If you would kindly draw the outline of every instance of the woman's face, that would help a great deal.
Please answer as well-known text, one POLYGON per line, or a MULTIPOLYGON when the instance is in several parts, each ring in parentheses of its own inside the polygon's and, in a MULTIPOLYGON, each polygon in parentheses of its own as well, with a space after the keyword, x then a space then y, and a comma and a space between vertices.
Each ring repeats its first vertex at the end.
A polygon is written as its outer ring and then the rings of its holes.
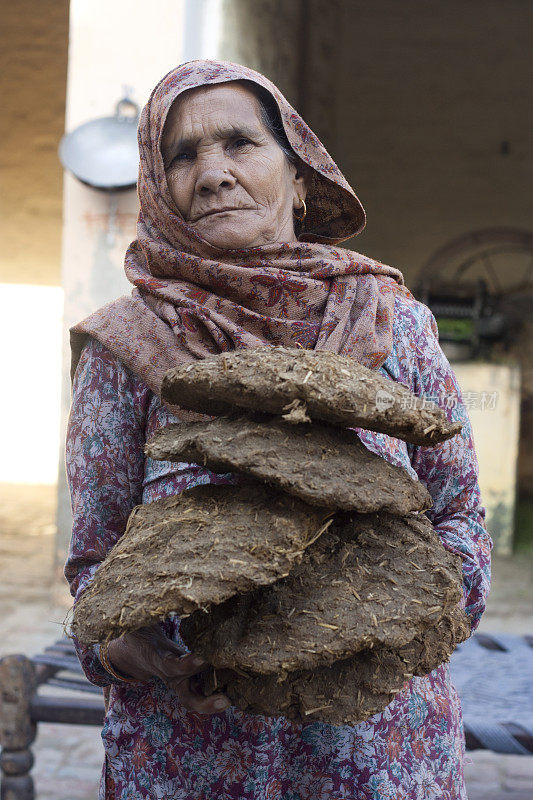
POLYGON ((230 83, 190 90, 176 100, 169 112, 162 137, 161 148, 170 193, 182 217, 211 245, 225 249, 246 248, 281 242, 295 241, 293 210, 301 207, 306 194, 304 179, 297 172, 262 121, 260 104, 253 93, 240 84, 230 83))

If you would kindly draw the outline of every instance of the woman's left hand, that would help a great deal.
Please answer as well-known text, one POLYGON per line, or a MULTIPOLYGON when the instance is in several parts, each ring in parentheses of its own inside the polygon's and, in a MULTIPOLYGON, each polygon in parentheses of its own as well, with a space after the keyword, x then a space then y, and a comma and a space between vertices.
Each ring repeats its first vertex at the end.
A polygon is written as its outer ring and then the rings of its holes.
POLYGON ((159 625, 155 624, 124 635, 109 642, 107 653, 112 666, 122 674, 142 682, 149 680, 154 676, 158 677, 171 689, 175 692, 186 709, 195 713, 208 714, 220 713, 230 706, 229 700, 221 693, 206 697, 195 688, 195 676, 206 669, 208 665, 202 658, 192 653, 185 654, 173 641, 164 635, 159 625))

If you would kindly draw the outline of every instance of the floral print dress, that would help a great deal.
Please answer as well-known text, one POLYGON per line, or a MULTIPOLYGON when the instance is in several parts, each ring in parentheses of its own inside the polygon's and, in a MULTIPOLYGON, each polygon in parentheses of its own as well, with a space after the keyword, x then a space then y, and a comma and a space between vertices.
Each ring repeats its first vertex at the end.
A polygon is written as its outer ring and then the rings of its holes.
MULTIPOLYGON (((248 715, 235 708, 207 717, 188 712, 157 677, 147 684, 129 685, 107 675, 98 658, 98 647, 76 645, 81 663, 90 682, 110 688, 109 705, 102 734, 106 755, 99 800, 341 800, 466 800, 463 772, 464 747, 460 703, 450 680, 448 665, 444 664, 425 677, 411 679, 385 710, 364 722, 349 727, 319 723, 297 724, 285 719, 248 715)), ((143 444, 156 430, 176 419, 150 390, 103 346, 91 338, 85 347, 75 376, 67 445, 67 467, 71 490, 74 524, 66 572, 75 599, 84 591, 107 553, 123 533, 129 513, 135 504, 147 503, 204 483, 231 484, 232 474, 218 475, 197 465, 153 461, 143 456, 143 444)), ((369 449, 407 470, 426 485, 434 500, 428 515, 446 548, 463 557, 464 605, 474 630, 483 611, 490 581, 490 539, 484 526, 471 428, 455 377, 439 346, 435 322, 427 307, 400 295, 395 300, 394 348, 379 372, 438 403, 451 419, 463 422, 462 433, 433 448, 417 447, 380 433, 358 430, 360 438, 369 449)), ((166 633, 180 643, 178 618, 161 623, 166 633)))

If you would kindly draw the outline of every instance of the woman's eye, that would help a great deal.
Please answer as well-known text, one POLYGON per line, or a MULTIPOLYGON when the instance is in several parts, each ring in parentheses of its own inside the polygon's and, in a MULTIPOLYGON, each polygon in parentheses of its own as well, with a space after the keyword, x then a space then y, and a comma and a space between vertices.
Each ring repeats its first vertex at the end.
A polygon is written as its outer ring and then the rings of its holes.
POLYGON ((251 144, 250 140, 244 137, 239 137, 239 138, 233 141, 233 146, 238 148, 247 146, 247 145, 251 144))
POLYGON ((187 151, 182 152, 178 153, 173 157, 171 161, 171 165, 177 163, 190 161, 188 160, 193 160, 194 154, 187 151))

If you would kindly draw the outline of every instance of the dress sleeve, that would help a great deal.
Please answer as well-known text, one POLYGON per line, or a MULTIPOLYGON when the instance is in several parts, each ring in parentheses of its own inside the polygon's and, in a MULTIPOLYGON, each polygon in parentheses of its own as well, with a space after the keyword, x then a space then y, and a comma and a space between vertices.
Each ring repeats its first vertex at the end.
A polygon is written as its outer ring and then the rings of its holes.
MULTIPOLYGON (((65 572, 75 602, 86 588, 109 550, 123 534, 131 509, 142 501, 144 426, 142 408, 148 401, 149 390, 125 369, 121 362, 99 343, 90 339, 81 356, 74 379, 71 411, 67 431, 66 466, 71 496, 73 528, 65 572)), ((99 647, 86 647, 74 639, 80 662, 89 680, 98 685, 120 683, 106 673, 99 660, 99 647)))
POLYGON ((457 380, 439 344, 437 326, 432 312, 418 302, 419 322, 410 329, 414 350, 413 392, 426 397, 444 409, 450 421, 460 421, 463 426, 461 432, 449 440, 434 447, 410 447, 411 462, 420 479, 427 487, 433 499, 433 507, 427 513, 445 548, 461 556, 463 564, 464 606, 474 632, 484 611, 490 584, 490 554, 492 542, 485 526, 485 510, 481 503, 478 475, 478 467, 471 426, 457 380))

